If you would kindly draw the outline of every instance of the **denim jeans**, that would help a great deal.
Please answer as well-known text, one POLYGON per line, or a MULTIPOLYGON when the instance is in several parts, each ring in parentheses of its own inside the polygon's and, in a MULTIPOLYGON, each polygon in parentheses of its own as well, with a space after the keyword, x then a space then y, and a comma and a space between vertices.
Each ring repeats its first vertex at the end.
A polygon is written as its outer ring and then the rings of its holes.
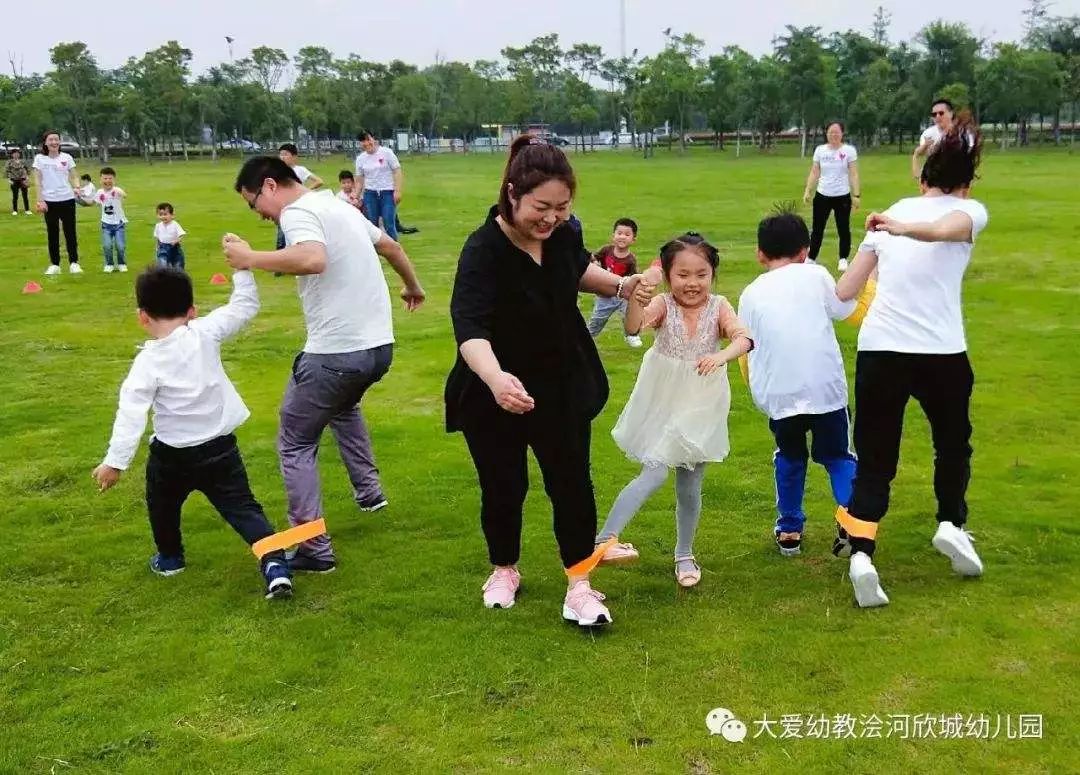
POLYGON ((124 224, 109 224, 101 223, 101 240, 105 266, 113 266, 113 256, 115 251, 117 265, 126 265, 126 233, 124 224))
POLYGON ((164 266, 169 266, 183 270, 185 267, 185 255, 182 247, 179 243, 175 244, 160 243, 159 241, 156 254, 157 264, 164 266))
POLYGON ((367 217, 374 225, 379 226, 380 216, 382 221, 381 229, 392 239, 398 240, 396 205, 393 198, 394 190, 375 191, 366 189, 363 193, 364 210, 367 217))
POLYGON ((602 297, 596 297, 594 309, 587 325, 590 335, 595 338, 602 332, 608 320, 615 312, 619 312, 625 317, 627 309, 627 301, 623 299, 602 297))

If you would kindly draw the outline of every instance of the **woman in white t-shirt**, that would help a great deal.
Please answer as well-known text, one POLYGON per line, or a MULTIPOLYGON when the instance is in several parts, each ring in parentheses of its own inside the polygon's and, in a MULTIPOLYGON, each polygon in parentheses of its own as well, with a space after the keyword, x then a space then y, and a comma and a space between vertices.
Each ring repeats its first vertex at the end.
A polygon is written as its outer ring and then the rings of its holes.
POLYGON ((857 161, 858 155, 854 146, 844 143, 844 125, 837 120, 828 125, 826 131, 827 143, 816 147, 803 196, 804 202, 810 203, 813 190, 813 216, 810 247, 808 256, 813 262, 817 259, 830 212, 834 213, 839 239, 839 251, 838 270, 842 272, 847 269, 851 243, 850 216, 853 209, 858 209, 860 203, 859 176, 857 161))
POLYGON ((364 130, 357 135, 364 151, 355 157, 355 173, 362 196, 365 214, 372 223, 381 227, 391 239, 398 240, 397 221, 397 206, 401 201, 403 178, 401 164, 393 151, 381 145, 371 132, 364 130))
POLYGON ((898 201, 883 214, 872 213, 867 220, 868 233, 850 269, 836 285, 840 299, 853 299, 874 269, 878 269, 877 292, 860 330, 856 368, 854 442, 859 465, 850 502, 836 511, 839 527, 848 534, 852 551, 849 575, 861 608, 888 604, 871 560, 878 524, 888 509, 891 482, 896 475, 905 407, 911 397, 918 401, 929 421, 935 452, 934 482, 938 527, 931 544, 951 561, 953 570, 963 576, 980 576, 983 565, 964 528, 967 517, 966 493, 970 477, 971 431, 969 407, 974 377, 967 355, 961 305, 961 286, 975 239, 988 222, 986 207, 968 196, 979 162, 981 139, 977 129, 960 120, 933 148, 922 172, 923 195, 898 201))
POLYGON ((75 190, 78 186, 75 161, 70 155, 60 150, 60 134, 50 130, 44 134, 40 153, 36 154, 33 163, 35 180, 39 194, 37 209, 44 214, 46 226, 50 264, 46 271, 47 276, 60 274, 60 259, 59 236, 62 223, 66 250, 69 261, 69 271, 74 274, 82 273, 79 263, 76 226, 76 195, 75 190))

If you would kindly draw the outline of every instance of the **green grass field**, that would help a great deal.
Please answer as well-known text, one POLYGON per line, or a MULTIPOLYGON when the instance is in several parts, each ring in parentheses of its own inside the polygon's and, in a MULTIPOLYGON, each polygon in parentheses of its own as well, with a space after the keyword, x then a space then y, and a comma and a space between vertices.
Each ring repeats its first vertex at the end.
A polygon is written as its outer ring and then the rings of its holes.
MULTIPOLYGON (((975 192, 992 214, 966 279, 965 308, 976 385, 971 527, 988 571, 980 581, 961 581, 930 545, 934 511, 929 433, 921 413, 910 407, 900 470, 876 561, 893 604, 871 612, 854 608, 844 563, 828 554, 832 512, 824 471, 815 468, 808 481, 809 534, 802 559, 783 559, 773 548, 772 438, 734 373, 730 459, 707 472, 697 553, 705 574, 697 590, 677 591, 672 575, 674 492, 658 493, 624 535, 643 551, 638 567, 598 570, 593 583, 607 595, 616 623, 601 634, 583 633, 559 618, 564 580, 538 475, 527 505, 520 602, 509 612, 482 609, 479 589, 488 571, 478 517, 478 489, 462 438, 443 433, 442 383, 455 354, 447 306, 458 250, 497 193, 500 157, 405 159, 408 189, 401 217, 422 233, 402 238, 430 296, 421 312, 395 312, 397 345, 392 373, 367 396, 365 407, 391 507, 375 515, 358 514, 331 440, 322 456, 327 513, 341 565, 331 577, 300 576, 292 602, 267 604, 252 555, 199 495, 184 512, 188 572, 161 579, 146 570, 152 544, 142 501, 144 448, 116 490, 98 495, 88 475, 107 445, 118 387, 143 336, 133 313, 133 275, 101 274, 96 208, 79 210, 85 276, 41 277, 47 262, 41 219, 0 215, 0 351, 4 405, 0 417, 4 552, 0 565, 0 772, 732 772, 1076 772, 1080 532, 1072 508, 1080 431, 1077 336, 1080 155, 1034 153, 990 154, 975 192), (707 733, 704 717, 716 705, 733 709, 755 735, 762 717, 912 714, 1043 714, 1042 739, 930 739, 750 739, 735 745, 707 733), (32 278, 46 286, 37 296, 19 293, 32 278)), ((638 255, 650 256, 662 241, 689 227, 704 232, 723 249, 716 290, 733 300, 759 270, 753 256, 756 222, 773 202, 800 195, 808 163, 802 160, 695 150, 688 157, 594 154, 574 159, 581 183, 576 207, 590 245, 599 246, 618 215, 639 220, 638 255)), ((138 267, 152 260, 154 204, 170 199, 185 229, 188 263, 203 310, 225 302, 230 288, 209 285, 211 273, 225 271, 218 245, 227 229, 271 246, 274 227, 258 222, 230 188, 238 162, 140 165, 119 161, 119 182, 127 191, 129 262, 138 267)), ((259 276, 263 312, 224 352, 228 371, 253 413, 238 433, 255 490, 276 525, 285 526, 284 496, 275 450, 278 402, 304 330, 292 280, 259 276)), ((611 441, 609 431, 631 390, 642 352, 627 349, 614 323, 599 339, 613 394, 594 430, 594 476, 601 517, 635 470, 611 441)), ((907 156, 885 153, 862 158, 864 208, 881 208, 912 192, 907 156)), ((346 163, 337 158, 310 165, 329 182, 346 163)), ((853 369, 855 330, 840 330, 849 371, 853 369)), ((830 232, 822 255, 833 266, 836 232, 830 232)))

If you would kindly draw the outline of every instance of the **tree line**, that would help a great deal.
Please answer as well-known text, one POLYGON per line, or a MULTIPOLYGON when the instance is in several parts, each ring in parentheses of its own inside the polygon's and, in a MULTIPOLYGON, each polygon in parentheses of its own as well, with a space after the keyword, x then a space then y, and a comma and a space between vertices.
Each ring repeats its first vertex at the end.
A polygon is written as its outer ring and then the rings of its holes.
POLYGON ((384 137, 399 126, 429 137, 453 137, 467 141, 488 134, 493 124, 547 124, 556 132, 584 135, 626 127, 633 136, 669 121, 679 143, 691 132, 709 133, 721 149, 726 138, 748 136, 765 148, 784 130, 797 127, 804 148, 831 118, 845 121, 849 135, 864 145, 902 143, 927 124, 929 100, 941 96, 971 110, 982 124, 995 127, 995 140, 1027 145, 1033 123, 1050 124, 1044 137, 1060 143, 1067 126, 1071 143, 1080 115, 1080 16, 1052 17, 1047 0, 1029 0, 1022 41, 991 43, 976 36, 965 24, 939 20, 929 23, 910 41, 890 41, 888 12, 879 6, 870 30, 825 33, 818 27, 785 26, 769 53, 757 57, 734 45, 706 57, 700 37, 666 31, 666 45, 654 56, 608 56, 598 44, 575 43, 566 48, 556 34, 542 36, 521 47, 504 47, 499 60, 464 63, 439 59, 423 69, 400 61, 373 63, 354 54, 338 59, 325 47, 305 46, 294 55, 262 45, 245 58, 219 64, 198 75, 191 74, 192 51, 173 40, 113 69, 102 68, 84 42, 63 42, 51 48, 51 71, 25 75, 12 63, 12 76, 0 75, 0 139, 33 143, 46 128, 57 128, 107 159, 110 148, 123 147, 142 153, 183 153, 208 138, 213 149, 228 137, 266 141, 297 137, 301 127, 314 140, 352 138, 361 125, 384 137))

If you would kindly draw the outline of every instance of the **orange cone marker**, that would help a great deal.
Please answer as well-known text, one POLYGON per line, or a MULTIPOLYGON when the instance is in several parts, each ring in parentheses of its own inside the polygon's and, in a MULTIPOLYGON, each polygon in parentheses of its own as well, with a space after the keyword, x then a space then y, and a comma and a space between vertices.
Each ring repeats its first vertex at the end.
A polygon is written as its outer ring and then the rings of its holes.
POLYGON ((34 281, 28 281, 24 286, 22 290, 22 294, 30 294, 37 293, 42 291, 42 286, 34 281))
POLYGON ((219 273, 215 273, 210 279, 210 283, 214 285, 225 285, 229 282, 227 278, 223 274, 219 273))

